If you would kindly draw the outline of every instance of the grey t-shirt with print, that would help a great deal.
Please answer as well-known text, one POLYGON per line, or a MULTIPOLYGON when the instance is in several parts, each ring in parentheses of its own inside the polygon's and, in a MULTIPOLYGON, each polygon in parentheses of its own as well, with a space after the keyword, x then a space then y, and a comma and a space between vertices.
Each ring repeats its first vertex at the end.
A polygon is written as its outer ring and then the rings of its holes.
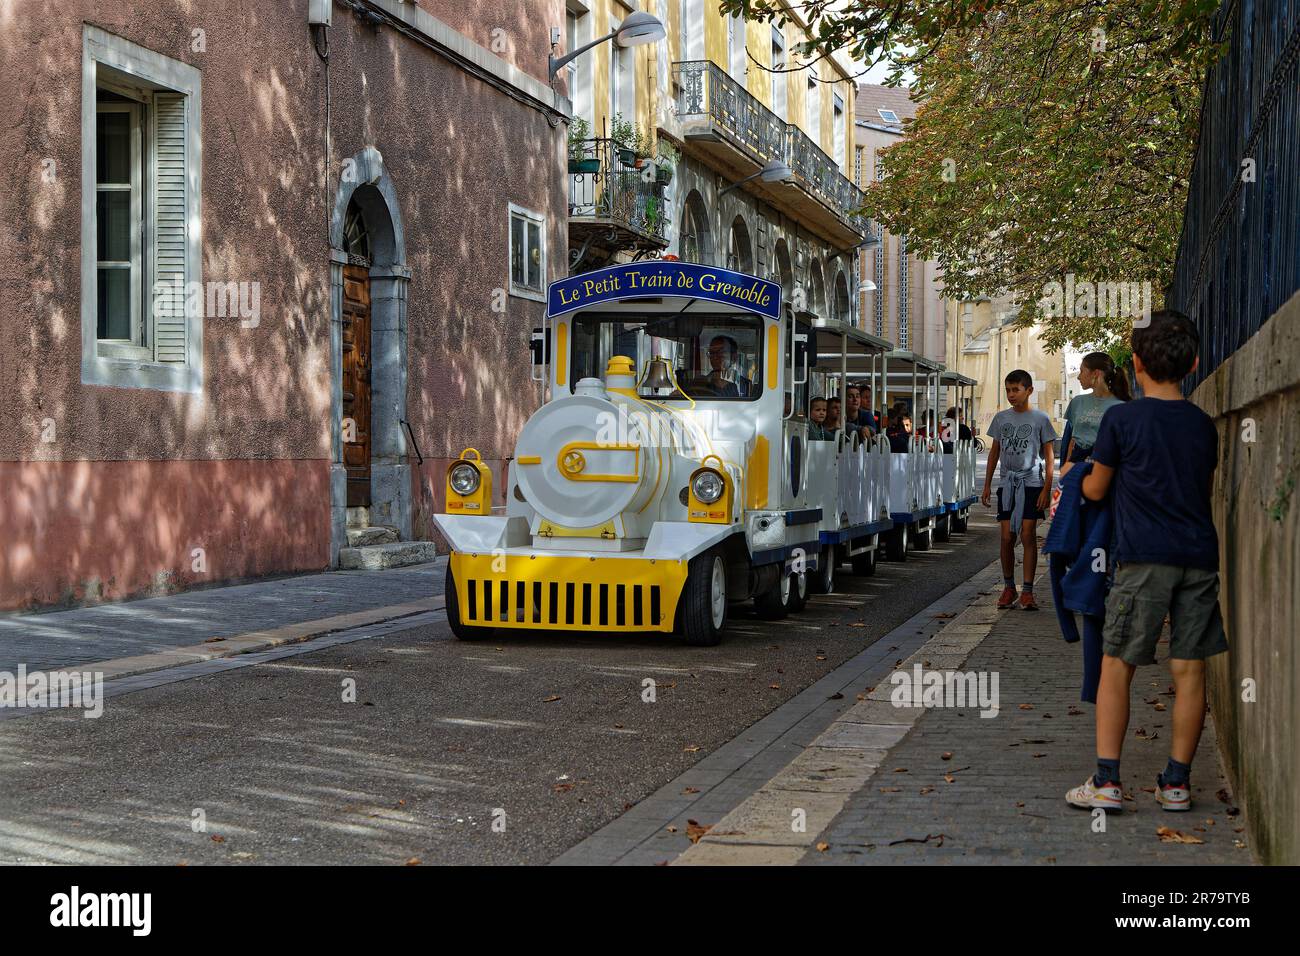
POLYGON ((1027 478, 1027 483, 1036 486, 1042 486, 1045 475, 1045 463, 1042 451, 1044 443, 1057 440, 1057 436, 1049 416, 1040 410, 1029 409, 1021 413, 1009 408, 995 413, 987 433, 999 443, 999 478, 1004 481, 1008 472, 1030 470, 1033 476, 1027 478))

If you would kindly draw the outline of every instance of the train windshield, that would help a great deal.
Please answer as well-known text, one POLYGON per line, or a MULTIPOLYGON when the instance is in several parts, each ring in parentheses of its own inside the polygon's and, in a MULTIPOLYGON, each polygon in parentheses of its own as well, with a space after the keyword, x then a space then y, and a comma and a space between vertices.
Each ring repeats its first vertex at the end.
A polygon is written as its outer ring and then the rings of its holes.
POLYGON ((763 319, 751 314, 623 314, 613 315, 585 314, 573 321, 573 372, 571 386, 583 377, 604 378, 608 359, 619 354, 634 359, 637 368, 638 396, 663 400, 680 399, 683 393, 693 399, 748 401, 758 399, 762 389, 763 319))

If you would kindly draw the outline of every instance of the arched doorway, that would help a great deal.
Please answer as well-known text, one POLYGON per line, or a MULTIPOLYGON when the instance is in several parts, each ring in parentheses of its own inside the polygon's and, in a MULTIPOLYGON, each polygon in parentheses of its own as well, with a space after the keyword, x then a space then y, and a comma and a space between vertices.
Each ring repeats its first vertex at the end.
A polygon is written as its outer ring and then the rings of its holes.
POLYGON ((776 241, 774 258, 776 273, 774 279, 781 287, 783 301, 790 305, 794 291, 794 280, 790 254, 786 240, 782 238, 776 241))
POLYGON ((846 272, 843 268, 837 270, 833 290, 831 310, 831 316, 847 324, 852 324, 852 306, 846 272))
POLYGON ((338 550, 346 544, 348 527, 366 525, 390 527, 403 539, 411 538, 412 484, 405 431, 407 366, 406 301, 410 274, 406 266, 404 235, 394 186, 378 150, 369 147, 344 163, 331 220, 331 519, 331 564, 337 564, 338 550))

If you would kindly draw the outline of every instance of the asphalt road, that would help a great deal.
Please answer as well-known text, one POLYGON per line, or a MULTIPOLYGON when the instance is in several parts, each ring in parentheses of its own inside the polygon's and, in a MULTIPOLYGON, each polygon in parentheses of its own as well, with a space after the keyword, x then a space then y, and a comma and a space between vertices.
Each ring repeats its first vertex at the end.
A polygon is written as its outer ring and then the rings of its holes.
POLYGON ((977 504, 969 533, 899 565, 881 562, 874 578, 854 579, 842 568, 839 594, 815 598, 804 613, 773 624, 735 613, 725 642, 717 648, 688 648, 669 639, 507 634, 485 644, 458 643, 441 623, 111 698, 96 721, 54 711, 0 724, 0 862, 165 863, 546 863, 985 566, 996 554, 996 524, 977 504), (655 703, 643 702, 644 679, 655 680, 655 703), (343 701, 345 680, 355 680, 356 702, 343 701))

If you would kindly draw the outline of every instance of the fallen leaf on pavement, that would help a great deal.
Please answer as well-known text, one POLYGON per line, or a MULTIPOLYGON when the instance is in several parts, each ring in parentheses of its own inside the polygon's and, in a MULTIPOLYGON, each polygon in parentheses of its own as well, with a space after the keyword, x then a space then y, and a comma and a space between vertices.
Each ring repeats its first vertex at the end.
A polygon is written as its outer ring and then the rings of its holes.
POLYGON ((910 771, 906 768, 896 768, 892 771, 895 773, 906 773, 910 771))
POLYGON ((827 660, 827 656, 823 654, 819 654, 814 657, 818 661, 823 661, 827 660))
POLYGON ((553 695, 544 699, 542 702, 553 702, 561 700, 563 698, 559 695, 553 695))
POLYGON ((712 825, 704 826, 693 820, 687 820, 687 835, 692 844, 697 844, 702 836, 706 834, 712 827, 712 825))
POLYGON ((888 793, 901 792, 901 788, 897 787, 883 787, 879 788, 879 792, 884 793, 888 793))
POLYGON ((863 701, 868 699, 866 693, 860 693, 855 696, 858 701, 863 701))
POLYGON ((1205 842, 1197 837, 1186 834, 1168 827, 1160 826, 1157 830, 1157 834, 1161 842, 1165 842, 1185 844, 1202 844, 1205 842))
POLYGON ((1019 705, 1019 709, 1027 711, 1034 709, 1034 705, 1030 704, 1023 703, 1019 705))
POLYGON ((683 795, 696 794, 700 792, 699 788, 690 787, 686 787, 682 792, 683 795))
POLYGON ((671 833, 676 833, 678 828, 675 826, 669 825, 671 826, 666 827, 666 830, 671 833))
POLYGON ((221 835, 217 834, 213 834, 210 838, 212 842, 220 844, 225 842, 225 837, 221 835))
POLYGON ((953 756, 953 752, 949 751, 950 752, 945 752, 941 755, 941 759, 945 761, 950 760, 953 756))
POLYGON ((820 852, 824 853, 828 851, 830 847, 830 844, 826 842, 820 842, 816 845, 816 849, 820 852))
POLYGON ((571 783, 558 783, 553 788, 553 792, 559 793, 568 792, 574 788, 575 784, 571 783))
POLYGON ((935 787, 926 786, 921 789, 920 792, 921 795, 925 795, 929 793, 934 791, 935 787))
POLYGON ((950 619, 955 617, 957 615, 953 612, 945 612, 943 613, 939 613, 932 615, 933 618, 940 619, 950 619))
POLYGON ((780 684, 778 683, 773 683, 769 685, 769 689, 780 689, 780 684))
POLYGON ((697 745, 689 745, 684 748, 684 752, 691 753, 698 752, 701 748, 697 745))

